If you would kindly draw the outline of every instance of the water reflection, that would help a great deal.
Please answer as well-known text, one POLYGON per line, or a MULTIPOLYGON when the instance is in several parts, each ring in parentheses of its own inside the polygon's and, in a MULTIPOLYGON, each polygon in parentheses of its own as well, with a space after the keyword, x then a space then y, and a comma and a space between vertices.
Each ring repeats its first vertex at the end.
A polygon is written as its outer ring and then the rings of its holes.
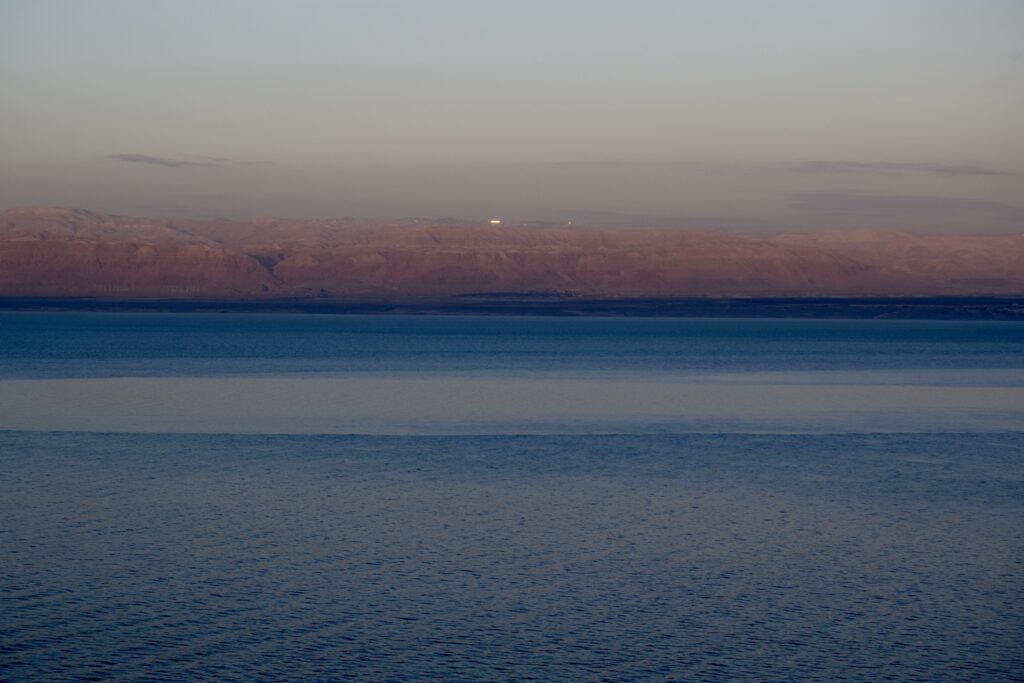
POLYGON ((1000 431, 1024 429, 1024 372, 987 373, 983 371, 917 371, 895 379, 880 373, 758 373, 624 379, 532 376, 525 379, 447 376, 367 376, 104 378, 0 381, 0 429, 52 431, 269 433, 462 434, 509 433, 782 432, 1000 431))

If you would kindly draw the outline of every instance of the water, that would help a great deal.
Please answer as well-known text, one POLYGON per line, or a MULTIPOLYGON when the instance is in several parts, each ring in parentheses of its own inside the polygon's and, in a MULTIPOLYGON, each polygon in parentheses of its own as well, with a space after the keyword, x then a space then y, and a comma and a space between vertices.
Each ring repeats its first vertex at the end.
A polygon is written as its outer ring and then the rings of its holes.
POLYGON ((434 318, 131 314, 0 314, 0 453, 0 678, 17 680, 92 679, 689 680, 1017 680, 1024 667, 1024 525, 1024 326, 1007 323, 820 321, 434 318))
POLYGON ((1024 369, 1024 329, 1012 322, 685 319, 363 316, 261 314, 131 314, 87 313, 45 314, 0 312, 0 377, 104 377, 189 376, 343 372, 347 374, 418 373, 479 373, 487 376, 529 373, 635 373, 851 370, 1024 369))

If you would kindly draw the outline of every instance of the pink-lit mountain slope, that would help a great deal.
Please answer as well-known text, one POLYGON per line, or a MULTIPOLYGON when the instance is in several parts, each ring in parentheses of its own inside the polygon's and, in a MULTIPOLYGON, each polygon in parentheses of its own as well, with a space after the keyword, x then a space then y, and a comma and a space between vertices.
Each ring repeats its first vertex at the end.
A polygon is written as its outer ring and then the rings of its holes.
POLYGON ((401 221, 256 219, 244 220, 168 220, 105 215, 77 209, 37 207, 9 210, 0 216, 0 296, 59 296, 257 298, 321 296, 344 298, 437 297, 494 292, 519 293, 553 292, 585 297, 945 295, 1024 294, 1024 236, 940 236, 873 231, 827 232, 756 238, 689 230, 514 226, 507 227, 412 220, 401 221))

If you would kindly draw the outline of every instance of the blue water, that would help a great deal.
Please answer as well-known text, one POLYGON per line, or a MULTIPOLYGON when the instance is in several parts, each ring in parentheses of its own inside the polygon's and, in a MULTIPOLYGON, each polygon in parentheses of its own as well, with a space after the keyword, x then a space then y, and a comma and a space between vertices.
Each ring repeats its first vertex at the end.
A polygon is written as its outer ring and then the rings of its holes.
POLYGON ((0 313, 0 377, 193 376, 260 373, 324 373, 460 372, 499 373, 548 372, 569 373, 802 370, 873 370, 975 368, 1024 369, 1024 326, 1011 322, 690 319, 365 316, 246 314, 0 313))
POLYGON ((1024 326, 1007 323, 849 321, 466 318, 0 313, 0 678, 14 680, 116 679, 615 680, 1019 680, 1024 666, 1024 326))

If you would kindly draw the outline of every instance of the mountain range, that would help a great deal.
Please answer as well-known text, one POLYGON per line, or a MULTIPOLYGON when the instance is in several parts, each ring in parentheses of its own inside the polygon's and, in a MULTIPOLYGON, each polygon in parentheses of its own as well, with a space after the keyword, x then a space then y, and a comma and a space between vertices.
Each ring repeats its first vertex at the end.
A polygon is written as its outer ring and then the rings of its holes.
POLYGON ((108 215, 81 209, 32 207, 9 209, 0 216, 0 296, 163 298, 403 298, 509 294, 597 298, 666 297, 954 296, 1024 295, 1024 234, 990 235, 915 234, 878 230, 828 231, 756 236, 664 228, 606 228, 560 225, 491 225, 487 222, 416 219, 389 221, 354 219, 321 220, 276 218, 176 220, 108 215))

